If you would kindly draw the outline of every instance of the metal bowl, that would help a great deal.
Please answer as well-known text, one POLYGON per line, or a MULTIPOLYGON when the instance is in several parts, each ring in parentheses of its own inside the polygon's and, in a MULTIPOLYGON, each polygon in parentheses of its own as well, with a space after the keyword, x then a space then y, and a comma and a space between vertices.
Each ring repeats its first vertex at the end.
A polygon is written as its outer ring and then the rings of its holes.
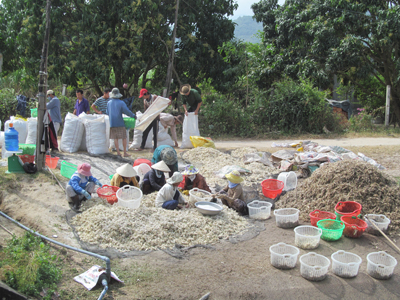
POLYGON ((198 211, 204 215, 216 215, 220 213, 223 209, 224 208, 220 205, 212 202, 202 201, 198 201, 200 202, 196 202, 195 205, 198 211))

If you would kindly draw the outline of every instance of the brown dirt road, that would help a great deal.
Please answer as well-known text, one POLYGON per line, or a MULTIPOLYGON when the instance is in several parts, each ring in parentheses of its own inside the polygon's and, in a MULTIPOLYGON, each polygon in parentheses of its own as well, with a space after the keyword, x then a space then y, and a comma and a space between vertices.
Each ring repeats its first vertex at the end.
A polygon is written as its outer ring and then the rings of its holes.
MULTIPOLYGON (((105 299, 198 299, 207 292, 211 292, 210 299, 395 299, 400 299, 400 268, 396 268, 393 277, 389 280, 375 280, 366 273, 366 254, 379 250, 386 251, 400 261, 400 256, 383 237, 377 237, 366 234, 359 239, 350 239, 343 237, 337 242, 322 242, 315 251, 329 258, 332 253, 340 249, 357 253, 363 260, 358 277, 351 279, 343 279, 333 274, 330 267, 327 279, 321 282, 310 282, 301 277, 299 261, 295 269, 283 271, 273 268, 270 263, 269 246, 279 242, 294 244, 294 233, 292 229, 281 229, 276 227, 273 213, 271 218, 263 222, 265 227, 257 237, 240 243, 234 239, 217 243, 211 249, 197 248, 189 249, 183 258, 177 259, 162 251, 155 251, 147 255, 112 260, 112 270, 125 282, 124 284, 112 283, 105 299)), ((80 246, 65 220, 65 213, 69 208, 59 186, 47 179, 32 180, 26 175, 15 175, 16 180, 4 189, 4 199, 0 205, 1 210, 25 225, 34 229, 47 236, 57 235, 57 240, 72 246, 80 246)), ((363 138, 361 139, 313 140, 325 145, 335 145, 348 148, 353 151, 359 151, 376 160, 387 168, 388 173, 399 178, 400 150, 400 138, 363 138)), ((68 266, 60 290, 64 290, 61 299, 96 299, 102 290, 87 291, 71 279, 101 261, 87 260, 86 256, 68 251, 68 266)), ((245 147, 254 147, 260 150, 274 151, 281 148, 271 148, 272 141, 216 141, 217 148, 226 149, 245 147)), ((22 230, 3 218, 0 218, 0 224, 20 235, 22 230)), ((5 245, 4 240, 10 236, 0 228, 0 245, 5 245)), ((400 247, 399 235, 391 235, 396 244, 400 247)), ((142 152, 141 157, 151 157, 150 151, 142 152)), ((309 252, 301 250, 300 255, 309 252)))

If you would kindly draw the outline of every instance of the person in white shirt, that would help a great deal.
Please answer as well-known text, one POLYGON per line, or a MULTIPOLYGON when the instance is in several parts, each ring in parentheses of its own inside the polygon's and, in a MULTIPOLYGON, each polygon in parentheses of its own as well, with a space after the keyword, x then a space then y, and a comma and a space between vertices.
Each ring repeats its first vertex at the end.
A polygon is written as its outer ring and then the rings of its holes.
POLYGON ((160 122, 162 126, 166 129, 168 128, 166 127, 170 127, 171 131, 171 135, 176 147, 178 147, 177 137, 176 130, 176 125, 179 124, 183 124, 183 117, 182 115, 174 116, 168 113, 161 113, 160 116, 160 122))
POLYGON ((187 207, 189 207, 182 195, 179 191, 177 187, 182 182, 183 178, 182 174, 179 172, 174 172, 171 178, 168 179, 166 183, 159 191, 156 198, 155 203, 155 207, 161 207, 165 209, 173 210, 177 208, 177 207, 182 208, 179 204, 183 204, 187 207))

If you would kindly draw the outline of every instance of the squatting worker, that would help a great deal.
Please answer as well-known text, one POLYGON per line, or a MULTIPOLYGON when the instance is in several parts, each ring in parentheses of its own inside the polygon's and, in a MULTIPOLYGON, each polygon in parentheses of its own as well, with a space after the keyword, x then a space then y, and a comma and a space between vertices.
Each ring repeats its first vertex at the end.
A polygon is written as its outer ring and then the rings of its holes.
POLYGON ((52 90, 48 90, 47 93, 47 97, 49 101, 46 105, 46 107, 49 112, 54 125, 56 136, 58 135, 58 131, 62 122, 62 119, 60 109, 60 101, 55 95, 54 91, 52 90))
POLYGON ((160 122, 162 126, 166 129, 168 128, 166 127, 170 127, 171 133, 172 138, 175 144, 175 147, 178 147, 177 137, 176 130, 176 125, 184 123, 183 122, 183 117, 182 115, 174 116, 170 114, 166 113, 161 113, 160 116, 160 122))
MULTIPOLYGON (((141 145, 140 146, 137 150, 138 151, 142 151, 145 147, 148 135, 151 129, 153 129, 153 149, 152 153, 157 147, 157 142, 158 124, 160 117, 161 116, 157 116, 148 126, 143 132, 141 145)), ((140 93, 139 98, 143 98, 144 109, 144 113, 146 111, 155 100, 155 99, 159 96, 150 94, 147 89, 141 89, 140 93)))
POLYGON ((99 180, 92 176, 91 169, 91 165, 87 163, 82 163, 84 164, 79 165, 77 170, 72 176, 67 185, 66 189, 66 193, 68 202, 72 202, 72 210, 77 211, 80 209, 81 201, 85 201, 91 199, 91 195, 95 189, 95 185, 102 187, 102 185, 99 180))
POLYGON ((103 96, 97 99, 96 100, 91 106, 94 111, 98 114, 106 114, 107 110, 107 104, 109 100, 109 95, 112 89, 106 88, 103 93, 103 96))
POLYGON ((171 171, 169 172, 169 176, 172 176, 173 173, 178 171, 178 159, 177 154, 173 147, 166 145, 161 145, 155 149, 151 163, 154 164, 158 163, 160 161, 164 161, 168 167, 171 171))
POLYGON ((130 156, 127 152, 127 131, 124 123, 122 114, 125 114, 133 118, 136 118, 135 114, 130 111, 124 101, 121 100, 122 95, 120 93, 118 88, 113 88, 110 94, 110 99, 107 104, 107 113, 109 117, 110 125, 110 139, 114 139, 114 142, 116 146, 117 154, 121 155, 118 145, 118 140, 122 138, 124 157, 128 157, 130 156))
POLYGON ((183 197, 177 188, 180 183, 183 179, 183 177, 180 172, 175 172, 172 177, 167 180, 165 185, 161 188, 157 195, 155 202, 155 207, 161 207, 165 209, 173 210, 177 208, 183 208, 178 204, 184 204, 187 208, 188 205, 183 197))
POLYGON ((187 116, 189 111, 190 112, 194 112, 196 116, 197 115, 198 115, 202 101, 200 94, 197 90, 191 88, 190 84, 185 84, 180 88, 180 92, 182 96, 183 106, 185 110, 185 115, 187 116), (189 105, 189 107, 187 110, 187 105, 189 105))
POLYGON ((131 164, 127 163, 116 169, 116 174, 114 174, 111 180, 111 186, 122 187, 126 185, 134 186, 139 188, 139 185, 137 177, 137 173, 134 169, 131 164))
POLYGON ((228 179, 228 185, 217 194, 216 196, 221 199, 223 204, 237 211, 241 215, 248 215, 248 210, 246 202, 244 200, 243 189, 240 183, 244 180, 240 177, 240 173, 236 170, 224 176, 228 179))
POLYGON ((206 182, 205 178, 200 174, 199 175, 199 171, 195 166, 191 165, 187 165, 182 173, 183 176, 184 174, 184 185, 182 189, 185 190, 190 190, 194 188, 196 188, 207 191, 211 193, 211 191, 209 187, 206 182))
POLYGON ((88 100, 83 97, 83 90, 79 89, 76 92, 76 96, 77 98, 73 113, 73 114, 78 116, 83 112, 87 113, 85 114, 90 114, 90 108, 88 100))
POLYGON ((164 172, 170 172, 170 170, 163 160, 151 166, 151 171, 147 172, 144 176, 143 180, 141 184, 141 189, 144 195, 145 194, 149 194, 155 191, 158 191, 165 185, 166 181, 164 172))

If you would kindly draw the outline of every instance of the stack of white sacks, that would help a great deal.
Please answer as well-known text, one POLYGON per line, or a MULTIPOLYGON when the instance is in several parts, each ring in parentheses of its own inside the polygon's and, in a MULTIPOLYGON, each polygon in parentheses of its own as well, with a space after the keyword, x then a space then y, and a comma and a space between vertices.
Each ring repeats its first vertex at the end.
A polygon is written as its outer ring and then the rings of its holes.
MULTIPOLYGON (((83 113, 77 116, 69 112, 65 118, 61 140, 59 147, 61 151, 71 153, 82 151, 86 151, 91 154, 98 155, 108 153, 110 149, 115 149, 114 140, 109 140, 110 124, 108 115, 89 114, 83 113)), ((13 155, 5 150, 4 132, 8 129, 10 123, 14 123, 14 128, 19 132, 19 144, 36 144, 37 130, 37 118, 30 118, 26 121, 12 117, 4 125, 4 131, 0 132, 0 144, 2 147, 2 158, 6 158, 13 155)), ((169 145, 173 147, 174 143, 171 137, 163 126, 159 123, 158 141, 158 145, 169 145)), ((139 148, 142 140, 142 131, 134 129, 134 139, 129 148, 139 148)), ((152 148, 152 141, 153 135, 150 131, 145 148, 152 148)), ((122 140, 119 140, 119 149, 123 150, 122 140)), ((129 130, 127 130, 127 138, 128 136, 127 148, 129 144, 129 130)), ((136 117, 140 117, 142 114, 139 110, 136 117)))

